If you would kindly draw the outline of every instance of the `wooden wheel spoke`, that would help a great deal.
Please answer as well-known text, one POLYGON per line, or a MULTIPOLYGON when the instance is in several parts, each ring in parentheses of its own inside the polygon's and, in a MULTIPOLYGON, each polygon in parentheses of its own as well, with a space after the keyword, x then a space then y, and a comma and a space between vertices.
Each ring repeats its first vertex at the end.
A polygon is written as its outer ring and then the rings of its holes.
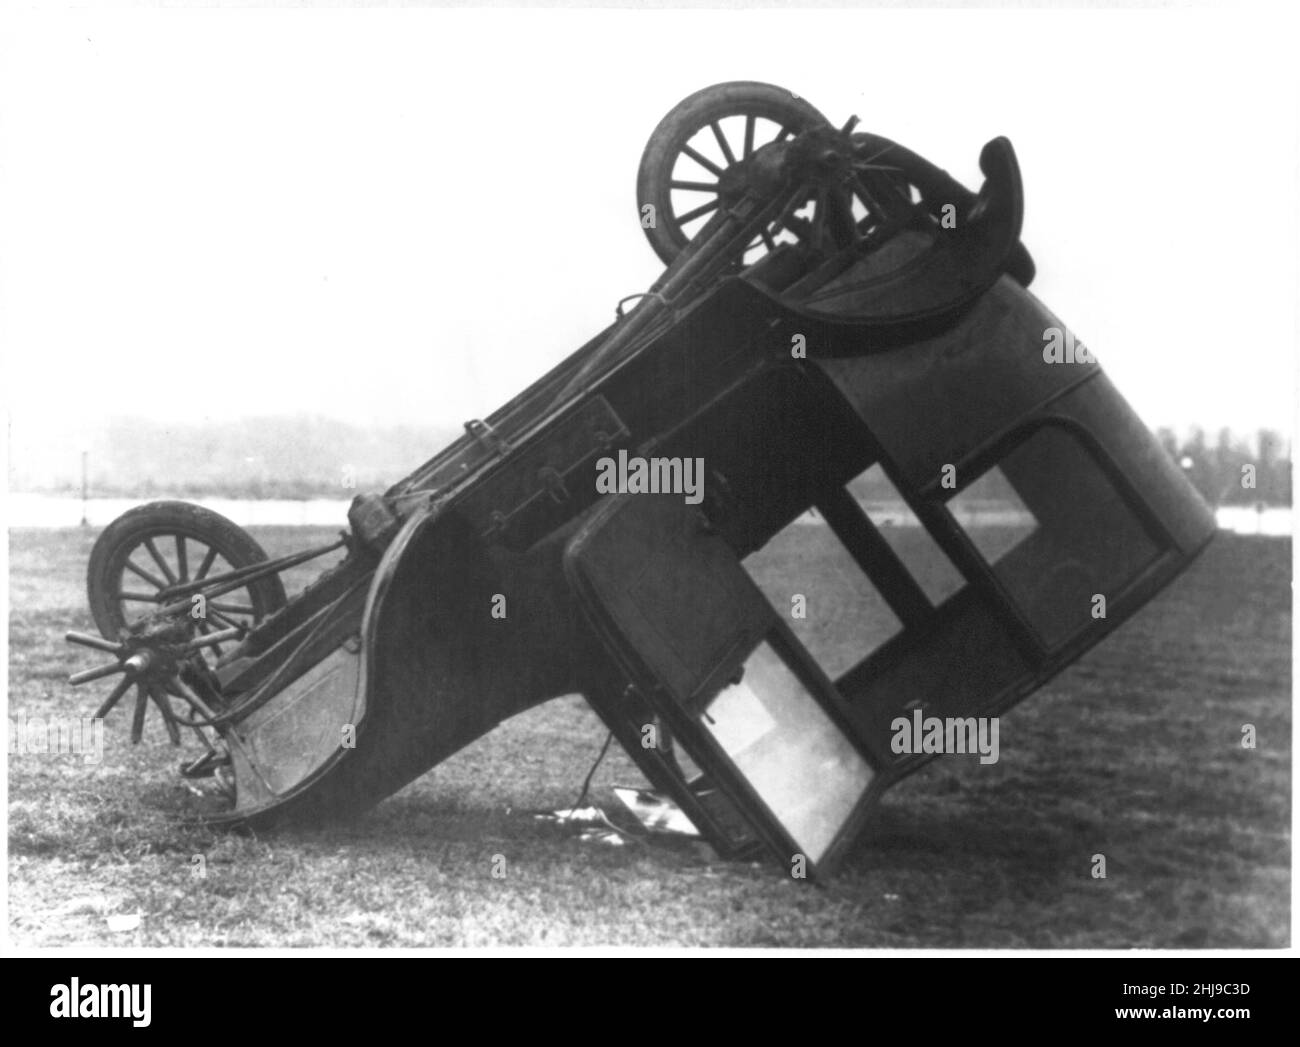
POLYGON ((886 213, 868 187, 864 178, 860 176, 853 179, 853 186, 854 192, 864 204, 871 214, 882 220, 886 219, 886 213))
POLYGON ((208 607, 230 614, 242 614, 252 616, 256 613, 253 606, 244 604, 232 604, 224 602, 209 602, 208 607))
POLYGON ((821 249, 826 232, 828 204, 828 195, 825 186, 819 188, 816 200, 812 224, 810 232, 810 240, 814 248, 821 249))
POLYGON ((96 636, 75 631, 70 631, 64 635, 67 642, 112 654, 120 654, 124 649, 124 645, 96 636))
POLYGON ((689 145, 683 146, 683 152, 701 166, 717 177, 721 177, 723 173, 723 169, 689 145))
POLYGON ((716 198, 680 216, 676 216, 676 220, 679 225, 683 225, 695 219, 711 212, 717 209, 720 201, 716 198))
POLYGON ((121 673, 127 672, 127 667, 123 660, 106 664, 70 675, 68 681, 71 685, 76 686, 121 673))
POLYGON ((194 580, 200 580, 204 579, 211 568, 218 554, 216 547, 209 547, 207 552, 203 559, 195 576, 194 580))
POLYGON ((179 581, 183 582, 189 580, 188 575, 187 552, 186 550, 185 537, 178 533, 175 537, 175 541, 177 557, 177 566, 179 581))
POLYGON ((209 605, 209 613, 210 617, 224 623, 227 627, 236 628, 243 628, 244 626, 214 609, 209 605))
POLYGON ((126 677, 117 684, 94 714, 94 719, 103 719, 108 714, 135 681, 130 677, 126 677))
POLYGON ((851 194, 838 187, 829 192, 826 203, 828 226, 836 248, 846 246, 857 238, 857 224, 853 215, 851 194))
POLYGON ((169 584, 173 585, 177 583, 177 579, 170 566, 161 555, 154 543, 152 538, 145 538, 143 544, 152 557, 169 584))
POLYGON ((153 685, 149 685, 149 695, 157 706, 162 717, 170 740, 173 746, 180 746, 180 735, 175 715, 165 692, 153 685))
POLYGON ((718 189, 718 182, 704 182, 681 180, 674 180, 670 182, 670 188, 677 189, 717 193, 718 189))
POLYGON ((713 134, 725 159, 728 166, 732 166, 736 163, 736 159, 718 121, 713 121, 710 125, 713 134))
POLYGON ((873 217, 879 221, 887 223, 902 218, 912 211, 913 205, 910 195, 910 187, 906 188, 892 184, 883 176, 872 176, 864 172, 854 176, 852 184, 852 191, 864 204, 873 217), (888 197, 888 207, 881 201, 888 197))
POLYGON ((137 689, 137 697, 132 719, 131 738, 132 742, 138 744, 142 738, 145 716, 148 706, 148 697, 144 684, 138 684, 137 689))
POLYGON ((754 138, 756 119, 755 115, 747 113, 746 118, 742 157, 747 158, 754 152, 754 138))
POLYGON ((790 137, 793 132, 791 128, 784 126, 782 126, 774 140, 774 142, 781 142, 790 137))
POLYGON ((124 563, 125 568, 159 589, 167 588, 167 583, 153 574, 135 564, 129 557, 124 563))
POLYGON ((125 602, 135 602, 158 603, 159 599, 157 595, 150 595, 139 593, 122 591, 119 595, 119 599, 125 602))

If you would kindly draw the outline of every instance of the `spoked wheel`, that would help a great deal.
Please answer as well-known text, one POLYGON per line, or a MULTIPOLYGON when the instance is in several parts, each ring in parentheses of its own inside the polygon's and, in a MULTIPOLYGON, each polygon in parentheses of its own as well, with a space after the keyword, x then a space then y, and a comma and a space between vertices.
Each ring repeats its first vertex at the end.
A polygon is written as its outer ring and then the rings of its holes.
MULTIPOLYGON (((93 547, 88 568, 88 591, 91 613, 103 637, 115 641, 169 601, 159 594, 171 587, 266 561, 267 554, 247 532, 216 512, 184 502, 159 501, 126 512, 106 528, 93 547)), ((205 602, 193 601, 193 611, 184 616, 201 635, 237 629, 244 631, 286 604, 286 597, 281 578, 272 574, 205 602)), ((206 658, 213 660, 221 655, 220 643, 203 648, 206 658)))
POLYGON ((92 549, 88 574, 89 601, 93 617, 104 638, 69 631, 67 641, 113 656, 115 660, 70 676, 73 685, 111 679, 114 685, 93 716, 103 718, 135 689, 130 739, 140 743, 150 703, 157 708, 172 744, 181 745, 180 728, 192 729, 203 747, 200 756, 181 764, 180 773, 187 778, 213 777, 220 792, 233 799, 234 785, 229 773, 230 756, 219 738, 226 706, 212 670, 224 644, 238 644, 251 627, 286 604, 284 586, 276 574, 264 573, 241 584, 242 574, 220 581, 220 575, 261 564, 268 558, 258 543, 242 529, 217 513, 187 503, 163 501, 132 509, 105 528, 92 549), (210 578, 206 594, 195 584, 210 578))
MULTIPOLYGON (((688 97, 666 115, 653 132, 641 159, 637 189, 643 227, 656 253, 669 266, 709 218, 743 192, 745 163, 763 146, 789 139, 813 128, 830 128, 827 119, 807 101, 780 87, 758 82, 734 82, 712 86, 688 97)), ((750 264, 782 243, 804 241, 819 247, 841 246, 911 205, 906 183, 883 164, 856 173, 840 190, 815 192, 761 232, 745 249, 742 264, 750 264)))
MULTIPOLYGON (((653 224, 642 223, 651 245, 665 264, 671 264, 703 222, 718 209, 726 171, 767 143, 784 140, 809 128, 828 125, 825 117, 808 102, 777 86, 756 82, 730 82, 709 87, 686 98, 665 116, 649 138, 638 172, 637 197, 643 216, 647 205, 653 206, 653 224)), ((765 234, 766 248, 774 247, 778 237, 765 234)), ((761 241, 754 250, 765 247, 761 241)))

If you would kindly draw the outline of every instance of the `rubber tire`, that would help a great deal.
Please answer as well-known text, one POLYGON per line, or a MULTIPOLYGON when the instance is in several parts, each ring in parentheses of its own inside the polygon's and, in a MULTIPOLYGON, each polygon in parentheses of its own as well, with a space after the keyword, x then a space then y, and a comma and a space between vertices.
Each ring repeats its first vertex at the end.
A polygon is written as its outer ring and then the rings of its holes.
POLYGON ((659 219, 653 228, 642 227, 652 247, 665 265, 671 265, 688 241, 674 220, 670 222, 672 169, 683 146, 698 132, 711 122, 728 116, 752 114, 778 122, 798 133, 811 127, 828 125, 828 121, 814 106, 785 89, 761 82, 737 81, 714 85, 690 95, 671 110, 655 128, 642 155, 637 180, 638 214, 649 203, 659 219))
MULTIPOLYGON (((122 573, 125 557, 146 538, 181 534, 215 548, 234 569, 268 560, 267 554, 248 532, 220 514, 190 503, 178 501, 157 501, 131 509, 112 522, 98 537, 90 555, 87 577, 87 591, 92 617, 104 638, 117 640, 126 622, 113 595, 122 573)), ((287 598, 280 576, 274 575, 259 580, 248 587, 257 620, 265 618, 287 604, 287 598)))

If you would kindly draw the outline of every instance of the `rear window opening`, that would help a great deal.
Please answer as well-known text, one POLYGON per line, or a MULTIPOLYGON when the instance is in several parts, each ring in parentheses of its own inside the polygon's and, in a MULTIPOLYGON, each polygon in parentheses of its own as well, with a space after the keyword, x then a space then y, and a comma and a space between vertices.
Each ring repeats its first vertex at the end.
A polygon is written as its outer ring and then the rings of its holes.
POLYGON ((982 474, 948 502, 949 510, 958 524, 987 563, 995 564, 1038 529, 1038 521, 1021 499, 1001 469, 995 466, 982 474))

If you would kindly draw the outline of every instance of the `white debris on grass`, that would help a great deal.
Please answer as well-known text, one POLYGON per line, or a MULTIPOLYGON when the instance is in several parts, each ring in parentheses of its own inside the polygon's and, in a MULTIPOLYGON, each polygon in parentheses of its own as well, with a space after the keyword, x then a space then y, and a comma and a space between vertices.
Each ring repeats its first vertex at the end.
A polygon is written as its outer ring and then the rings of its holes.
POLYGON ((139 913, 132 914, 117 914, 108 916, 106 921, 110 931, 123 932, 134 930, 139 927, 142 919, 139 913))

